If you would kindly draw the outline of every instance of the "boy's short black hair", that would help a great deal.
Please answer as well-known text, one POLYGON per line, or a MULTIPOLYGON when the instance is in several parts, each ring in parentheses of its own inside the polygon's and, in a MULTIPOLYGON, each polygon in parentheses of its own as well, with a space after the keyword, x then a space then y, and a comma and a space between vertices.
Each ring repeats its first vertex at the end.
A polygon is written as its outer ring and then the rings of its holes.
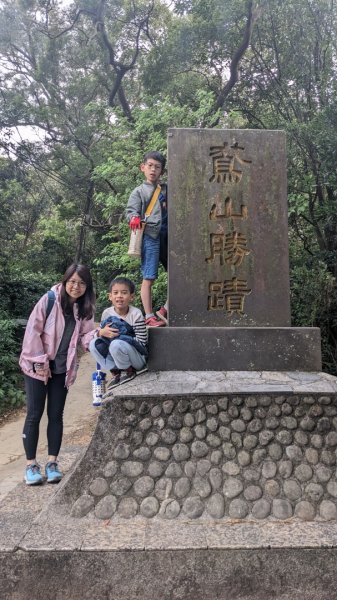
POLYGON ((160 152, 156 151, 150 151, 146 153, 145 154, 143 158, 143 163, 146 163, 147 160, 152 159, 157 161, 161 163, 162 167, 162 171, 164 170, 166 162, 166 158, 160 152))
POLYGON ((109 292, 111 292, 115 284, 125 284, 128 288, 130 292, 130 294, 134 294, 135 292, 135 285, 130 279, 120 276, 122 277, 117 277, 110 282, 109 287, 109 292))

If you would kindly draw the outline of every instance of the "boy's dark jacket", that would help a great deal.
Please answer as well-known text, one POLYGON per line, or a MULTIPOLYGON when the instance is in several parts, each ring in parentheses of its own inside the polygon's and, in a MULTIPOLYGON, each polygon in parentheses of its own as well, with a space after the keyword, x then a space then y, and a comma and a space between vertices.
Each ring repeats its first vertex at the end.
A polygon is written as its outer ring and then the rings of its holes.
POLYGON ((135 337, 135 333, 133 327, 123 320, 115 316, 109 316, 100 323, 100 328, 103 328, 107 325, 119 330, 120 335, 112 340, 106 337, 101 337, 97 338, 95 344, 96 348, 101 355, 106 358, 109 352, 109 345, 115 340, 122 340, 126 342, 135 347, 138 352, 143 355, 147 356, 148 353, 146 347, 138 341, 135 337))

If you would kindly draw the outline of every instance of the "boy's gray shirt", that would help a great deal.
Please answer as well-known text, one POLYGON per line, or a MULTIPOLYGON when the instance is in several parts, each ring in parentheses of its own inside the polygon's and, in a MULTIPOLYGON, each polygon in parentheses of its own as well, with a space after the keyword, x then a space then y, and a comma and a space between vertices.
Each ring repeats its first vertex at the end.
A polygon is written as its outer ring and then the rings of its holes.
MULTIPOLYGON (((151 183, 144 182, 141 185, 134 189, 130 195, 125 212, 128 223, 133 216, 139 216, 144 219, 146 209, 157 186, 153 186, 151 183)), ((158 198, 151 213, 146 222, 144 233, 155 239, 159 236, 161 228, 162 216, 160 202, 158 198)))

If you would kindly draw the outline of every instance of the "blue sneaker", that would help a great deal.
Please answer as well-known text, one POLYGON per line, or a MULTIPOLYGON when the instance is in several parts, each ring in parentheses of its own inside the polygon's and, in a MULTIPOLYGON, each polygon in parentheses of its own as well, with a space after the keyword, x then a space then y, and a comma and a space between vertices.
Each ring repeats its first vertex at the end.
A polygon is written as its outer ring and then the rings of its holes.
POLYGON ((48 484, 49 483, 57 483, 62 479, 63 475, 61 471, 59 470, 58 463, 54 461, 51 461, 46 464, 45 468, 45 472, 48 484))
POLYGON ((38 464, 34 463, 27 465, 25 473, 25 481, 27 485, 39 485, 43 483, 43 478, 41 474, 41 468, 38 464))

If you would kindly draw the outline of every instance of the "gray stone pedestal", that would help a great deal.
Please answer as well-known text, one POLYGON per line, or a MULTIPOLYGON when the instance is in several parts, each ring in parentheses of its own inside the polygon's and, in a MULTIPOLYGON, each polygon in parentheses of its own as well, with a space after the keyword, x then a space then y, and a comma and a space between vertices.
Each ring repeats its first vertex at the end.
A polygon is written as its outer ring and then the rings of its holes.
POLYGON ((114 398, 103 408, 91 443, 79 462, 60 485, 52 501, 34 521, 28 512, 41 490, 23 488, 20 513, 18 493, 15 502, 9 498, 0 511, 1 525, 0 552, 0 588, 3 599, 26 600, 27 596, 47 600, 91 600, 97 598, 132 600, 257 600, 332 600, 337 587, 336 565, 337 555, 337 476, 337 379, 322 373, 285 372, 176 371, 172 372, 149 372, 116 389, 114 398))
POLYGON ((320 371, 322 367, 320 344, 320 332, 319 328, 261 327, 248 328, 194 327, 167 327, 165 328, 150 328, 149 333, 149 343, 150 353, 148 363, 149 371, 160 371, 188 370, 197 371, 227 371, 231 370, 254 371, 262 370, 271 371, 320 371))

